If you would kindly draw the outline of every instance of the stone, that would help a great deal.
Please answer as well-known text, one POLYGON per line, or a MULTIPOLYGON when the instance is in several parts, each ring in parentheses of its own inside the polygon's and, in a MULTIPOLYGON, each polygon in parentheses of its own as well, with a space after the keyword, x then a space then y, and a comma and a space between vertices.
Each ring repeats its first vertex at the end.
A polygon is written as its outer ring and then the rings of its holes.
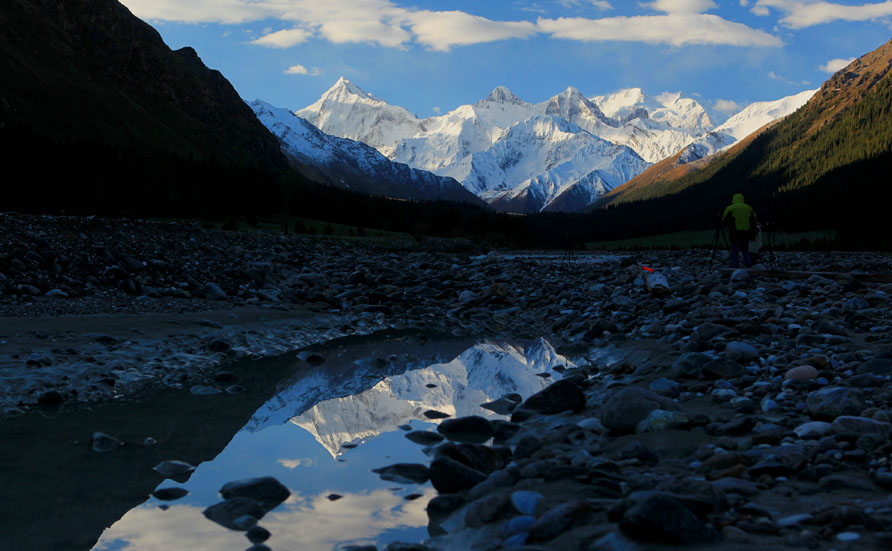
POLYGON ((892 375, 892 359, 882 358, 874 358, 863 363, 856 369, 856 373, 860 374, 864 374, 866 373, 876 375, 892 375))
POLYGON ((806 439, 818 439, 825 436, 830 433, 832 426, 830 423, 819 421, 812 421, 800 425, 794 428, 793 431, 799 438, 806 439))
POLYGON ((535 515, 538 511, 544 499, 542 495, 537 492, 526 490, 515 491, 511 495, 511 502, 515 510, 522 515, 535 515))
POLYGON ((758 360, 759 356, 758 350, 750 344, 738 341, 732 341, 727 343, 726 347, 724 352, 728 359, 741 363, 747 363, 756 360, 758 360))
POLYGON ((54 406, 61 405, 66 401, 64 396, 59 392, 55 390, 49 390, 40 394, 37 399, 37 403, 41 405, 54 406))
POLYGON ((526 515, 521 515, 512 518, 500 528, 500 533, 501 537, 506 538, 515 534, 528 533, 537 520, 536 516, 526 515))
POLYGON ((243 497, 230 498, 207 508, 203 511, 204 516, 210 520, 230 529, 240 531, 246 531, 251 528, 266 514, 267 510, 255 500, 243 497))
POLYGON ((628 387, 613 395, 603 404, 601 412, 601 422, 606 428, 618 432, 633 432, 638 424, 645 419, 653 411, 659 409, 671 411, 679 411, 679 406, 671 400, 648 390, 638 387, 628 387))
POLYGON ((497 494, 480 498, 470 504, 466 510, 465 517, 465 525, 472 528, 478 528, 484 525, 495 521, 509 512, 511 506, 509 497, 504 494, 497 494))
POLYGON ((423 412, 424 416, 432 420, 449 418, 452 415, 435 410, 427 410, 423 412))
POLYGON ((430 477, 430 473, 428 467, 422 464, 400 463, 380 468, 372 469, 373 472, 379 474, 380 478, 384 480, 407 484, 411 483, 424 484, 430 477))
POLYGON ((444 436, 435 432, 429 431, 416 430, 404 434, 404 436, 411 441, 424 446, 428 446, 436 444, 444 440, 444 436))
POLYGON ((453 494, 442 494, 433 498, 428 504, 426 510, 430 519, 435 522, 439 522, 446 519, 455 511, 464 506, 467 502, 466 498, 462 496, 453 494))
POLYGON ((185 462, 178 460, 166 460, 153 467, 153 470, 165 477, 170 478, 189 473, 194 471, 195 467, 185 462))
POLYGON ((494 447, 472 444, 447 442, 436 448, 436 457, 447 457, 475 470, 479 471, 487 475, 505 466, 510 451, 506 448, 494 447), (507 450, 508 454, 502 454, 507 450))
POLYGON ((750 275, 747 269, 743 268, 737 268, 731 273, 730 278, 730 282, 744 282, 750 280, 750 275))
POLYGON ((530 536, 539 541, 548 541, 561 534, 589 512, 589 508, 586 501, 572 501, 557 506, 548 511, 537 520, 530 529, 530 536))
POLYGON ((860 390, 842 387, 825 387, 809 394, 806 401, 807 411, 812 418, 818 420, 831 421, 840 415, 856 415, 866 408, 863 394, 860 390))
POLYGON ((821 478, 818 482, 818 486, 823 490, 831 491, 834 490, 849 490, 872 491, 876 491, 876 487, 870 480, 841 475, 828 475, 821 478))
POLYGON ((513 393, 504 396, 494 401, 481 404, 481 408, 487 409, 501 415, 510 415, 513 411, 522 401, 522 398, 519 394, 513 393))
MULTIPOLYGON (((231 345, 223 339, 217 338, 210 341, 207 346, 208 350, 212 352, 221 353, 227 353, 231 352, 231 345)), ((224 381, 218 380, 218 382, 231 382, 229 381, 224 381)), ((217 380, 216 378, 219 373, 215 376, 215 380, 217 380)))
POLYGON ((705 364, 713 360, 712 356, 697 352, 689 352, 681 355, 673 364, 670 373, 673 378, 702 378, 702 369, 705 364))
POLYGON ((657 409, 650 412, 647 417, 636 425, 635 432, 638 433, 655 432, 688 427, 691 423, 691 419, 687 414, 677 411, 670 411, 661 409, 657 409))
POLYGON ((616 532, 611 532, 602 537, 594 542, 592 546, 588 548, 588 551, 640 551, 643 549, 633 541, 616 532))
POLYGON ((153 493, 152 496, 163 501, 171 501, 179 499, 189 494, 189 491, 183 488, 176 487, 160 488, 153 493))
POLYGON ((856 434, 860 435, 869 434, 879 434, 885 436, 889 436, 892 431, 892 424, 887 422, 879 421, 869 418, 854 416, 847 416, 843 415, 836 418, 832 424, 832 432, 839 434, 856 434))
POLYGON ((268 540, 271 534, 268 530, 258 525, 255 525, 247 531, 245 535, 250 542, 254 544, 258 544, 268 540))
POLYGON ((654 494, 640 501, 626 511, 620 520, 619 526, 623 533, 633 538, 671 544, 687 545, 710 542, 716 539, 715 529, 704 523, 689 509, 676 499, 662 494, 654 494))
POLYGON ((431 483, 437 491, 442 494, 456 493, 466 489, 469 489, 486 479, 486 475, 459 462, 449 458, 440 456, 434 459, 431 464, 429 470, 431 483))
POLYGON ((122 441, 110 435, 100 432, 94 432, 92 436, 92 449, 97 452, 110 452, 124 445, 122 441))
POLYGON ((752 440, 754 445, 765 444, 778 444, 786 434, 788 430, 784 427, 773 423, 763 423, 756 426, 752 431, 752 440))
POLYGON ((744 496, 752 496, 757 495, 760 491, 757 485, 753 482, 748 480, 731 477, 726 477, 711 482, 712 486, 726 493, 735 493, 744 496))
POLYGON ((780 528, 786 528, 796 526, 810 521, 814 518, 811 514, 805 513, 788 516, 783 518, 776 521, 776 525, 780 528))
POLYGON ((708 379, 735 379, 746 374, 747 370, 739 363, 730 359, 723 359, 719 358, 711 361, 702 366, 702 372, 703 376, 708 379))
POLYGON ((802 382, 814 380, 818 377, 818 370, 809 365, 801 365, 787 370, 784 376, 784 380, 789 380, 802 382))
POLYGON ((205 298, 209 300, 223 300, 227 298, 227 294, 216 284, 212 282, 207 282, 201 289, 199 292, 205 298))
POLYGON ((535 436, 528 434, 521 437, 518 441, 514 451, 515 458, 523 459, 527 458, 537 451, 542 448, 543 444, 541 440, 535 436))
POLYGON ((249 498, 260 504, 268 510, 273 509, 286 500, 290 495, 290 491, 276 479, 272 477, 260 477, 229 482, 222 487, 219 492, 227 500, 234 498, 249 498))
POLYGON ((437 431, 448 439, 453 441, 476 444, 481 444, 492 438, 495 432, 495 426, 488 420, 479 416, 467 416, 459 418, 445 420, 438 425, 437 431))
MULTIPOLYGON (((621 450, 620 455, 623 459, 637 459, 643 462, 656 462, 658 459, 657 455, 651 450, 645 446, 642 442, 636 440, 631 442, 630 442, 621 450)), ((663 410, 655 410, 659 412, 663 410)))
POLYGON ((566 379, 562 379, 553 383, 541 391, 531 396, 522 404, 522 408, 548 415, 570 410, 577 413, 586 407, 586 399, 582 389, 575 383, 566 379))
POLYGON ((513 437, 520 431, 521 427, 519 424, 498 420, 494 420, 493 423, 496 429, 493 437, 495 441, 505 441, 513 437))
POLYGON ((219 394, 224 392, 220 389, 214 387, 206 385, 195 385, 190 388, 190 393, 197 396, 207 396, 219 394))
POLYGON ((675 398, 679 396, 680 390, 680 384, 674 381, 664 378, 658 378, 650 383, 649 388, 652 391, 662 396, 670 398, 675 398))

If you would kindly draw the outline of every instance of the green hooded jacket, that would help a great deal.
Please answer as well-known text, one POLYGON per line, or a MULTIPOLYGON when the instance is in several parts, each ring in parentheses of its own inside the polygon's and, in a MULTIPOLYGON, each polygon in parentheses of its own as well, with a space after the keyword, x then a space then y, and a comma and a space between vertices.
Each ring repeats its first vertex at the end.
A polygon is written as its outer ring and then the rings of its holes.
POLYGON ((725 208, 722 218, 723 222, 727 224, 729 228, 739 231, 745 232, 750 230, 755 220, 754 212, 752 208, 744 202, 744 196, 739 193, 733 195, 732 200, 732 204, 725 208), (733 225, 730 223, 733 219, 733 225))

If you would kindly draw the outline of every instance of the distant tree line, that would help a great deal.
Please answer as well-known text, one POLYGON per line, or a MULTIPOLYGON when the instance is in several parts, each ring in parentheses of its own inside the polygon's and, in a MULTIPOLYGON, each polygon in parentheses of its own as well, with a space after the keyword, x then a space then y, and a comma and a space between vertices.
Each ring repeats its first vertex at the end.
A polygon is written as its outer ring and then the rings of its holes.
POLYGON ((24 129, 0 128, 0 150, 7 156, 0 210, 138 217, 166 217, 223 220, 269 216, 304 218, 323 222, 422 235, 467 238, 502 247, 566 249, 587 243, 715 227, 716 218, 735 192, 743 191, 763 221, 775 221, 779 230, 833 229, 840 232, 851 246, 888 248, 889 179, 892 157, 889 150, 821 173, 811 185, 778 191, 790 179, 779 170, 761 172, 760 163, 773 147, 774 134, 763 136, 729 162, 709 170, 708 180, 688 184, 670 195, 611 206, 584 214, 543 213, 525 216, 501 213, 479 206, 442 201, 415 202, 367 196, 311 182, 292 171, 268 171, 259 166, 230 164, 215 160, 180 157, 168 152, 118 149, 108 144, 56 140, 24 129))

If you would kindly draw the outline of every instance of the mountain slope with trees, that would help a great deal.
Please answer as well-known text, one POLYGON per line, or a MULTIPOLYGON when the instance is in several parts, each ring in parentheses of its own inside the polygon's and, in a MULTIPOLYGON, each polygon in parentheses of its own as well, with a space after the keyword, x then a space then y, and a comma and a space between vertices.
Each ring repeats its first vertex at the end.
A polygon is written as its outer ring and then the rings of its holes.
MULTIPOLYGON (((629 217, 653 216, 648 225, 659 222, 663 232, 692 229, 691 220, 700 220, 698 227, 708 227, 711 212, 720 210, 729 200, 732 193, 741 192, 763 217, 790 229, 837 229, 856 241, 878 239, 885 226, 885 211, 890 198, 889 173, 892 163, 892 127, 889 123, 892 106, 892 45, 891 41, 876 50, 859 58, 831 77, 805 106, 782 121, 702 167, 674 179, 659 180, 635 188, 614 202, 626 204, 603 207, 597 213, 620 209, 629 217)), ((634 221, 626 224, 626 233, 643 235, 643 227, 633 228, 634 221)))

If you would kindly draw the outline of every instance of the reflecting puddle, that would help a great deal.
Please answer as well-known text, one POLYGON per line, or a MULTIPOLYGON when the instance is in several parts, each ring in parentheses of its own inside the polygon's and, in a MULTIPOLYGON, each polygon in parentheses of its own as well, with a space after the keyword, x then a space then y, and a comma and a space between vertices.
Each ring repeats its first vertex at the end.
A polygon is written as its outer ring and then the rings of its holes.
POLYGON ((431 408, 455 416, 473 415, 496 416, 478 405, 512 392, 528 397, 561 376, 556 366, 573 366, 543 339, 529 344, 482 343, 469 347, 453 359, 432 364, 421 362, 412 353, 330 358, 324 367, 290 382, 262 406, 214 459, 200 464, 184 485, 167 479, 157 487, 181 486, 191 492, 184 498, 167 504, 154 498, 131 510, 104 532, 93 549, 98 551, 194 549, 239 550, 251 546, 243 533, 226 529, 204 518, 201 511, 221 500, 217 492, 227 481, 272 475, 292 491, 290 498, 259 521, 273 536, 265 543, 276 550, 329 551, 351 545, 377 545, 380 549, 393 541, 422 541, 428 537, 425 507, 435 493, 430 484, 403 484, 381 480, 371 469, 395 463, 428 463, 421 446, 404 438, 404 428, 435 430, 436 424, 422 414, 431 408))

